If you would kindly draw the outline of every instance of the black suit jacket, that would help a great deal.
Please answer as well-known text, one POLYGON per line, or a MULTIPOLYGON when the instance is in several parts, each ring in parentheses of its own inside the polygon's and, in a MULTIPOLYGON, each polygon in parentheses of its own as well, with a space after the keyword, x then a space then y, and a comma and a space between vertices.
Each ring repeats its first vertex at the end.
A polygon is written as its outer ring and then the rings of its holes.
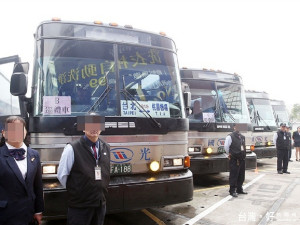
POLYGON ((42 180, 40 159, 37 151, 27 148, 27 156, 25 160, 27 160, 27 175, 25 181, 23 178, 18 166, 13 157, 9 156, 9 151, 6 145, 0 147, 0 224, 28 224, 28 222, 32 221, 34 213, 43 212, 44 209, 42 180))

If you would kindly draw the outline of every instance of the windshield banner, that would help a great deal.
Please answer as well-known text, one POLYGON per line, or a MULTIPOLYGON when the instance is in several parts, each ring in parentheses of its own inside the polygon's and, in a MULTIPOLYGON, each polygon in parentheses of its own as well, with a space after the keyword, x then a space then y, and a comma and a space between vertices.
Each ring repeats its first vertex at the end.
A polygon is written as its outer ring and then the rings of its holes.
POLYGON ((158 118, 170 118, 170 109, 169 104, 168 102, 160 101, 141 101, 121 100, 121 116, 128 117, 148 117, 147 112, 150 116, 158 118))

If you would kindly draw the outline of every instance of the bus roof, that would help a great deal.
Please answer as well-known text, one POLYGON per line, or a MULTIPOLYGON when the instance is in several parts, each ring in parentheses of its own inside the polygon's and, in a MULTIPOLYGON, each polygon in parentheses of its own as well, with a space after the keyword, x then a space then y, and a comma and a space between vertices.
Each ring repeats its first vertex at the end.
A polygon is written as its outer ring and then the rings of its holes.
POLYGON ((282 100, 271 99, 270 102, 271 100, 271 105, 280 105, 285 106, 285 102, 282 100))
POLYGON ((269 99, 269 94, 265 92, 253 91, 247 90, 245 91, 246 97, 246 98, 251 99, 249 98, 258 99, 268 99, 269 101, 270 97, 269 99))
POLYGON ((242 84, 242 78, 238 74, 234 74, 223 72, 218 70, 218 71, 202 69, 191 69, 182 68, 180 71, 181 79, 191 79, 206 80, 210 80, 224 82, 233 83, 242 84))
POLYGON ((113 42, 128 43, 158 47, 169 49, 176 52, 176 47, 174 41, 163 33, 157 34, 132 28, 130 25, 120 26, 116 23, 104 24, 100 22, 85 22, 63 21, 51 20, 53 21, 45 21, 40 24, 37 29, 35 36, 36 39, 49 38, 64 38, 96 40, 108 41, 113 42))

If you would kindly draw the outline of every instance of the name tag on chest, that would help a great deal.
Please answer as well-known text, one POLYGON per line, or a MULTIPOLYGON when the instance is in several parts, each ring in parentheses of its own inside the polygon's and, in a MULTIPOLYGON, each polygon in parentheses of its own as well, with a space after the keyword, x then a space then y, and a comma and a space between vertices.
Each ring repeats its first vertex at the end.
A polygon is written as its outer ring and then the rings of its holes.
POLYGON ((101 172, 101 167, 95 167, 95 180, 101 180, 102 179, 101 172))

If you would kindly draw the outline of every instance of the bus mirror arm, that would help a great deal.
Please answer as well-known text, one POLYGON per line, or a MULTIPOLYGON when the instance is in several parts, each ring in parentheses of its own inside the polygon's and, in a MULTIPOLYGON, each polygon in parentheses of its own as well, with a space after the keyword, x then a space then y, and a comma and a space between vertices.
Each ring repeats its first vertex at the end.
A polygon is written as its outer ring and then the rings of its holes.
POLYGON ((190 115, 191 96, 191 92, 185 92, 183 93, 185 108, 187 117, 188 116, 190 115))

